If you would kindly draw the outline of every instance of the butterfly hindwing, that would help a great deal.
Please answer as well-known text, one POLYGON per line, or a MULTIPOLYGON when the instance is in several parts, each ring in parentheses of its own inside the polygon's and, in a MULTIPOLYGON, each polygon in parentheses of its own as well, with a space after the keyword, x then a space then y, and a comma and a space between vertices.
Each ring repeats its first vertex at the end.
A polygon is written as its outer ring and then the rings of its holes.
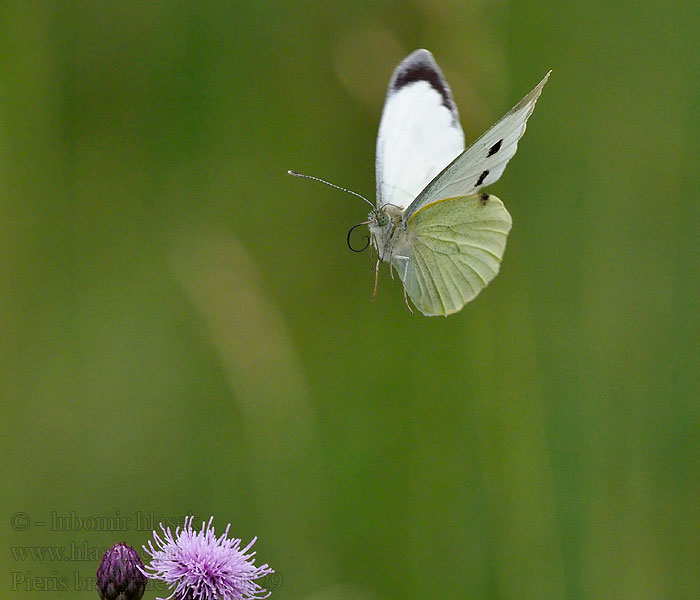
POLYGON ((438 173, 464 150, 464 137, 459 120, 459 116, 450 89, 430 52, 426 50, 416 50, 399 64, 392 75, 379 128, 376 157, 377 205, 392 204, 405 209, 438 173))
POLYGON ((536 87, 529 93, 498 122, 462 153, 437 176, 426 187, 404 213, 404 220, 408 220, 424 206, 441 199, 472 194, 482 188, 493 183, 499 179, 509 161, 516 153, 518 141, 525 132, 527 120, 532 113, 544 85, 549 77, 549 72, 536 87))
POLYGON ((438 201, 424 207, 411 218, 396 245, 402 249, 401 255, 395 255, 393 262, 414 305, 426 316, 448 315, 458 311, 476 296, 498 273, 506 244, 506 239, 512 225, 512 218, 501 201, 493 195, 477 194, 438 201))

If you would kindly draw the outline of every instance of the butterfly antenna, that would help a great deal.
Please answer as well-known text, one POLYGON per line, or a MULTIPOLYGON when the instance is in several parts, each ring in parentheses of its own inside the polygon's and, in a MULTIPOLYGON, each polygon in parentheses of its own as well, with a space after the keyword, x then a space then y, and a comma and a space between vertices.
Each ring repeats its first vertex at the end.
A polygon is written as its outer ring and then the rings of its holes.
POLYGON ((287 173, 294 176, 299 177, 305 178, 317 181, 325 184, 331 187, 344 191, 360 198, 363 200, 373 208, 375 207, 370 201, 363 196, 355 192, 337 185, 331 183, 322 179, 313 176, 302 174, 298 172, 292 170, 288 170, 287 173))

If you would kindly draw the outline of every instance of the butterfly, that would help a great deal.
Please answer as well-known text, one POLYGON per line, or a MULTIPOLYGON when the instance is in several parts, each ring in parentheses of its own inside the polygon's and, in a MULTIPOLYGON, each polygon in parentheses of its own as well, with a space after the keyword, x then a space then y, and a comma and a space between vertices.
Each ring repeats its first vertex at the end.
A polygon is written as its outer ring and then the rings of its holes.
MULTIPOLYGON (((466 149, 457 108, 450 89, 431 53, 421 48, 408 56, 396 67, 391 78, 380 123, 376 149, 376 205, 350 190, 329 184, 360 197, 373 206, 367 220, 359 225, 369 225, 369 243, 377 253, 373 298, 376 293, 380 263, 388 262, 403 284, 407 307, 409 298, 415 307, 426 316, 448 315, 457 312, 478 295, 498 273, 513 220, 500 199, 481 190, 499 179, 525 131, 527 122, 551 72, 498 122, 466 149)), ((325 181, 290 171, 294 175, 325 181)))

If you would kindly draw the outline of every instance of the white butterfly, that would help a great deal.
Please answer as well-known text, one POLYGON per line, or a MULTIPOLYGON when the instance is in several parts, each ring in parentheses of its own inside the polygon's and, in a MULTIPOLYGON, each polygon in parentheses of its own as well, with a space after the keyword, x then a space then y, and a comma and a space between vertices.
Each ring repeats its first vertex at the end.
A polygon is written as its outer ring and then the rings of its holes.
POLYGON ((477 191, 498 180, 517 149, 517 145, 549 74, 495 125, 465 150, 464 136, 450 89, 431 53, 426 50, 416 50, 397 66, 391 79, 379 129, 376 155, 377 202, 368 218, 371 242, 378 255, 375 279, 376 291, 380 261, 389 262, 399 275, 404 287, 404 293, 425 316, 454 314, 476 296, 498 273, 512 221, 511 216, 497 197, 477 191))

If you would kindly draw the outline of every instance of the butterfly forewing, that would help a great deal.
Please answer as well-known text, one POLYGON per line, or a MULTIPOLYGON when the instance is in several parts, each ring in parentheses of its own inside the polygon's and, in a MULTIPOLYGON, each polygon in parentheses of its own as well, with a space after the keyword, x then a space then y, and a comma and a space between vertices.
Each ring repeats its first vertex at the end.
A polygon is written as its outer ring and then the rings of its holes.
POLYGON ((512 225, 512 218, 501 201, 493 195, 478 194, 438 201, 423 208, 411 218, 396 245, 406 249, 393 262, 414 305, 426 316, 448 315, 458 311, 478 294, 498 273, 506 244, 506 239, 512 225))
POLYGON ((516 153, 518 141, 525 132, 527 120, 532 113, 544 85, 549 77, 549 72, 536 87, 528 94, 495 125, 484 134, 431 181, 404 213, 404 220, 407 221, 423 207, 438 200, 471 194, 480 189, 497 181, 503 172, 508 162, 516 153))
POLYGON ((404 208, 408 207, 431 180, 447 165, 464 150, 464 137, 459 121, 458 113, 451 92, 431 54, 426 50, 417 50, 402 61, 394 71, 389 87, 378 134, 376 159, 377 205, 391 204, 404 208))

